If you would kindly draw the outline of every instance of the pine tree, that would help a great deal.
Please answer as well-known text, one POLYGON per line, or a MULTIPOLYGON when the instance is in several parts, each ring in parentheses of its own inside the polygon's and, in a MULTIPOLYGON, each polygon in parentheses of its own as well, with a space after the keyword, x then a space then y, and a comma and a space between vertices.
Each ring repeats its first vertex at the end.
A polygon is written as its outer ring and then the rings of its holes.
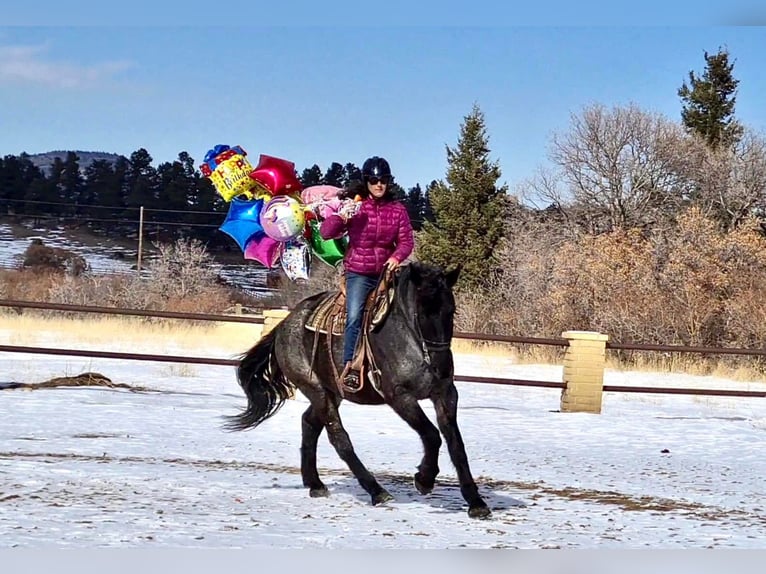
POLYGON ((503 235, 507 187, 497 187, 501 172, 497 162, 490 161, 489 156, 488 138, 483 113, 476 104, 470 114, 464 118, 456 148, 447 147, 448 168, 445 181, 439 181, 429 187, 428 194, 435 221, 425 223, 419 235, 417 254, 421 260, 447 268, 463 267, 460 282, 461 287, 480 287, 489 278, 495 264, 493 253, 503 235))
POLYGON ((311 168, 304 169, 300 178, 301 183, 304 188, 319 185, 322 179, 322 172, 320 167, 315 163, 311 168))
POLYGON ((417 231, 421 230, 424 216, 426 198, 419 184, 415 184, 417 185, 409 189, 403 202, 407 210, 412 222, 413 228, 417 231))
POLYGON ((337 187, 342 187, 343 183, 346 178, 346 171, 343 165, 333 161, 320 182, 325 185, 329 185, 337 187))
POLYGON ((68 205, 74 204, 74 207, 67 207, 67 215, 79 215, 81 211, 80 203, 82 194, 85 186, 85 180, 80 169, 79 158, 75 152, 68 151, 65 158, 59 182, 62 202, 68 205))
POLYGON ((702 76, 698 77, 693 70, 689 72, 689 85, 685 82, 678 92, 679 97, 683 100, 684 104, 681 114, 683 123, 688 130, 703 137, 712 148, 732 145, 740 139, 743 129, 734 116, 737 86, 739 82, 733 75, 734 63, 729 61, 729 53, 725 50, 719 49, 718 53, 712 56, 705 52, 706 67, 702 76))

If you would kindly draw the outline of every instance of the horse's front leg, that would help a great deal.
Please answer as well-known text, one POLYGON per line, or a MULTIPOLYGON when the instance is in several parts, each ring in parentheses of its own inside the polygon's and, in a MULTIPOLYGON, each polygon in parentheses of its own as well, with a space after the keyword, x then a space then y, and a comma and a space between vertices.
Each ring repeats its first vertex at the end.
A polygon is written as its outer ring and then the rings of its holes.
POLYGON ((432 397, 436 412, 438 425, 445 438, 450 456, 457 473, 462 494, 469 506, 468 515, 473 518, 485 518, 490 516, 491 512, 479 492, 471 473, 465 448, 457 422, 457 414, 458 394, 454 384, 450 384, 447 388, 432 397))
POLYGON ((319 477, 316 462, 316 456, 318 439, 324 427, 322 421, 313 405, 311 405, 302 415, 301 471, 303 485, 308 488, 311 497, 319 497, 328 496, 328 490, 319 477))
POLYGON ((397 395, 394 401, 389 404, 392 408, 420 437, 423 445, 424 453, 417 472, 414 477, 414 483, 417 490, 422 494, 429 494, 433 489, 436 477, 439 473, 438 460, 439 451, 442 443, 438 430, 428 418, 416 399, 409 395, 397 395))
POLYGON ((357 456, 355 452, 349 436, 342 424, 337 406, 328 397, 325 402, 322 414, 324 425, 327 430, 329 440, 341 459, 346 463, 360 484, 371 497, 372 505, 378 505, 394 499, 383 487, 382 487, 357 456))

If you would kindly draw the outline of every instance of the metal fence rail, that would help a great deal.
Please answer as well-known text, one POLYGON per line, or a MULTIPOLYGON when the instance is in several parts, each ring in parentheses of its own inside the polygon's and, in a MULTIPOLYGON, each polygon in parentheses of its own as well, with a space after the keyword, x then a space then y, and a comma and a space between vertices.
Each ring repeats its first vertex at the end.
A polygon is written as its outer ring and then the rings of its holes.
MULTIPOLYGON (((45 303, 16 300, 0 300, 0 306, 15 308, 26 308, 73 312, 125 315, 190 320, 264 324, 264 316, 217 315, 100 307, 45 303)), ((229 366, 237 366, 240 360, 208 357, 198 357, 98 351, 7 345, 0 345, 0 352, 8 352, 115 359, 229 366)), ((603 392, 699 395, 737 397, 766 398, 766 391, 650 387, 603 385, 603 392)), ((606 349, 717 354, 766 355, 766 350, 621 343, 606 343, 606 349)), ((474 333, 455 333, 453 338, 508 343, 561 346, 566 347, 570 343, 565 339, 523 337, 474 333)), ((481 383, 546 388, 566 389, 566 382, 456 375, 455 380, 459 382, 481 383)))
POLYGON ((70 312, 106 314, 178 319, 203 321, 232 322, 263 324, 265 319, 261 316, 246 317, 248 316, 186 313, 179 312, 133 309, 125 309, 106 307, 46 303, 16 300, 0 300, 0 306, 15 308, 24 308, 70 312))

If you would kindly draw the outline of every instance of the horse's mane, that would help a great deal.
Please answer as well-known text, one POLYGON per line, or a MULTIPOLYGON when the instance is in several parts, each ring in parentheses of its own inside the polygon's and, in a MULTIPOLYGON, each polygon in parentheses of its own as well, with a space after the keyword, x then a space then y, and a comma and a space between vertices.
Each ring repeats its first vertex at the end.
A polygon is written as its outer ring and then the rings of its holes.
POLYGON ((418 303, 425 306, 434 305, 439 305, 441 301, 441 295, 449 289, 443 270, 439 267, 421 262, 412 262, 407 265, 402 266, 399 280, 401 284, 413 283, 416 287, 416 297, 418 303))

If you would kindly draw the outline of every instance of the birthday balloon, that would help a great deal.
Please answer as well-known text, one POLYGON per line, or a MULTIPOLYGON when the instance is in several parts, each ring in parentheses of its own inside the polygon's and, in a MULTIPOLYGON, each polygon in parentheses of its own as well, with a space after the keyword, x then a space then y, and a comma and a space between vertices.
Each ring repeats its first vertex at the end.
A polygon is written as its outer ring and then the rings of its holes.
POLYGON ((254 168, 247 159, 245 150, 239 146, 230 147, 226 145, 219 144, 207 152, 204 162, 200 167, 202 173, 211 180, 216 190, 226 202, 237 196, 243 195, 249 198, 253 197, 252 191, 257 188, 257 184, 249 177, 254 168))
POLYGON ((304 241, 299 239, 297 240, 292 240, 283 244, 284 245, 281 256, 281 266, 290 280, 294 281, 301 279, 306 280, 309 276, 311 260, 311 255, 310 246, 304 241))
POLYGON ((244 258, 257 261, 268 268, 274 268, 279 261, 281 243, 271 238, 264 233, 259 233, 252 237, 248 241, 244 250, 244 258))
POLYGON ((263 228, 259 220, 259 217, 264 203, 264 199, 254 200, 242 200, 237 198, 233 198, 230 204, 228 213, 223 223, 218 229, 226 233, 236 241, 243 253, 248 242, 255 234, 263 233, 263 228))
POLYGON ((303 206, 295 198, 282 195, 273 198, 265 205, 260 214, 259 220, 264 232, 270 237, 278 241, 287 241, 296 237, 304 231, 305 217, 303 206))
POLYGON ((295 173, 295 167, 294 163, 283 159, 261 154, 259 160, 258 164, 249 176, 256 186, 264 193, 268 193, 274 195, 292 194, 300 191, 302 187, 300 182, 295 173))

